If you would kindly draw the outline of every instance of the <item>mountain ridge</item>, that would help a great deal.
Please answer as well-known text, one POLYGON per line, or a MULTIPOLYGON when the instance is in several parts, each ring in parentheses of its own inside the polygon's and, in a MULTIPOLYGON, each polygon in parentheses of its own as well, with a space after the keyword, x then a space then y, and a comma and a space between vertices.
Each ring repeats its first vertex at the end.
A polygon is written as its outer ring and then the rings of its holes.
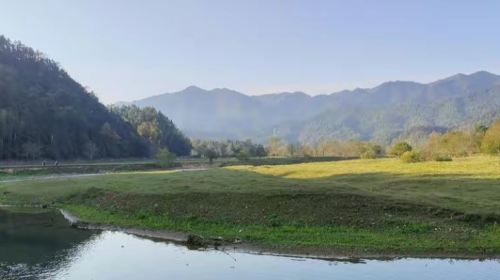
MULTIPOLYGON (((374 138, 389 142, 399 135, 403 134, 402 130, 409 129, 418 124, 425 126, 433 126, 433 120, 424 116, 416 117, 407 115, 398 111, 400 107, 419 115, 415 108, 431 106, 473 94, 477 94, 500 85, 500 76, 486 71, 478 71, 470 74, 457 74, 428 83, 422 83, 411 81, 388 81, 371 88, 358 88, 351 90, 345 90, 325 95, 312 96, 300 91, 265 94, 261 95, 249 95, 226 88, 219 88, 208 90, 195 86, 191 86, 177 92, 157 95, 132 102, 140 107, 153 106, 168 116, 193 138, 229 138, 242 139, 249 138, 262 142, 279 131, 288 131, 291 133, 277 133, 290 142, 303 141, 318 141, 318 137, 359 138, 363 139, 374 138), (383 132, 373 128, 367 130, 361 129, 363 122, 368 123, 378 116, 384 118, 380 123, 388 127, 388 136, 380 137, 383 132), (314 119, 319 123, 304 126, 300 124, 314 119), (403 117, 408 123, 397 118, 403 117), (301 131, 290 131, 300 129, 301 131)), ((489 112, 476 112, 483 114, 494 115, 489 112)), ((450 120, 442 123, 451 124, 450 120)), ((495 97, 488 94, 489 99, 495 97)))
POLYGON ((167 95, 174 95, 194 91, 192 90, 202 91, 206 93, 225 93, 229 92, 247 96, 250 97, 258 97, 300 94, 311 98, 351 93, 358 93, 370 91, 373 91, 379 88, 396 84, 405 84, 419 86, 425 86, 438 85, 441 83, 451 80, 456 80, 468 77, 477 77, 479 74, 482 78, 486 76, 493 79, 500 79, 500 75, 495 74, 491 72, 483 70, 477 71, 469 74, 459 73, 427 83, 418 82, 409 80, 392 80, 383 82, 373 87, 357 87, 353 89, 345 89, 326 94, 322 94, 312 95, 300 90, 294 91, 275 92, 259 94, 246 94, 240 91, 228 88, 220 88, 206 89, 193 85, 188 86, 185 88, 177 91, 155 94, 151 96, 131 101, 119 101, 114 104, 130 104, 139 102, 145 99, 154 98, 167 95))

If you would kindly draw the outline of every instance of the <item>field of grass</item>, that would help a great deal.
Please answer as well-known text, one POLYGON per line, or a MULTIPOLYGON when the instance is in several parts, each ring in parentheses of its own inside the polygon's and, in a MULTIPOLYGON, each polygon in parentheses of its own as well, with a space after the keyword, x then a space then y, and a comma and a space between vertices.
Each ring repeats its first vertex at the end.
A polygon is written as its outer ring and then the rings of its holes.
POLYGON ((500 177, 500 158, 483 156, 459 159, 449 162, 429 162, 405 164, 396 159, 356 160, 294 164, 289 165, 235 166, 193 172, 147 171, 110 174, 93 177, 0 183, 0 204, 33 205, 52 205, 68 209, 89 222, 155 229, 179 230, 209 237, 220 236, 228 240, 238 238, 247 242, 273 248, 306 252, 361 254, 436 255, 483 256, 500 255, 500 177))

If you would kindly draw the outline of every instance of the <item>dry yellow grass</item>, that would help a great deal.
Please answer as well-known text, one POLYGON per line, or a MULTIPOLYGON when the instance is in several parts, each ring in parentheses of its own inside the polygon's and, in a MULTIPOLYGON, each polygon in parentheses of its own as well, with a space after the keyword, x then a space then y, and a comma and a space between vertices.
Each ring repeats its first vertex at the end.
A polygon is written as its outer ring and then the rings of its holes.
POLYGON ((413 176, 418 175, 449 175, 468 176, 479 178, 500 178, 500 157, 486 156, 474 156, 476 157, 458 158, 448 162, 437 162, 433 161, 416 163, 403 163, 398 159, 374 159, 368 160, 364 159, 344 161, 307 163, 301 164, 269 166, 234 166, 228 167, 226 169, 242 171, 250 171, 262 174, 294 179, 314 179, 342 175, 351 175, 373 173, 382 173, 413 176))

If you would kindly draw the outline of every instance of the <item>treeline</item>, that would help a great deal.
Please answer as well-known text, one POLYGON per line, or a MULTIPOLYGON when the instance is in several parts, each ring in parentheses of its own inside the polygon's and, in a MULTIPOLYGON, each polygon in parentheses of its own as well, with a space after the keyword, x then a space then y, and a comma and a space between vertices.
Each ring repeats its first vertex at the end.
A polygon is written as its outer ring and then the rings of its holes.
POLYGON ((261 144, 256 144, 249 140, 244 141, 232 140, 217 141, 215 140, 202 140, 196 139, 191 141, 192 145, 192 155, 207 158, 211 160, 218 158, 234 157, 240 160, 246 160, 252 157, 348 157, 374 158, 384 156, 385 152, 384 148, 380 145, 367 141, 358 141, 354 140, 350 141, 325 140, 315 145, 310 145, 298 143, 286 143, 281 139, 273 136, 265 145, 261 144))
POLYGON ((451 131, 443 133, 432 133, 424 144, 419 146, 413 147, 407 142, 401 141, 392 146, 389 153, 392 156, 399 157, 406 162, 415 162, 427 160, 444 161, 449 161, 456 157, 464 157, 482 153, 483 154, 500 155, 500 119, 489 126, 477 125, 472 131, 451 131))
POLYGON ((347 141, 343 141, 332 139, 325 139, 313 145, 301 143, 285 143, 282 139, 275 137, 271 137, 267 143, 266 150, 269 156, 290 156, 294 157, 297 156, 326 157, 350 157, 373 158, 383 156, 385 152, 384 147, 376 143, 368 141, 351 140, 347 141))
POLYGON ((458 130, 454 130, 446 132, 433 132, 427 135, 425 139, 420 139, 414 143, 401 139, 391 146, 384 146, 371 141, 363 141, 355 140, 343 141, 332 139, 324 139, 315 144, 311 145, 299 143, 293 144, 287 143, 276 137, 270 138, 265 148, 268 156, 282 156, 280 157, 292 156, 331 157, 329 156, 344 157, 375 158, 385 156, 400 157, 403 161, 410 162, 415 162, 427 160, 448 161, 455 157, 462 157, 480 154, 500 155, 500 119, 489 126, 481 125, 476 125, 474 129, 468 131, 458 130))
POLYGON ((221 141, 211 140, 205 140, 195 139, 191 141, 193 150, 192 152, 193 156, 199 156, 207 158, 211 161, 214 159, 222 157, 235 157, 241 160, 246 160, 251 157, 262 157, 267 156, 267 152, 265 148, 262 144, 255 144, 250 140, 243 141, 235 140, 225 140, 221 141))
POLYGON ((55 62, 47 58, 43 54, 17 42, 13 42, 0 35, 0 159, 36 159, 40 158, 53 159, 87 158, 148 157, 159 147, 164 146, 181 155, 190 154, 189 141, 179 132, 171 122, 158 112, 148 109, 140 110, 136 108, 123 109, 120 113, 127 115, 127 122, 120 114, 111 111, 98 101, 94 94, 88 91, 73 79, 55 62))

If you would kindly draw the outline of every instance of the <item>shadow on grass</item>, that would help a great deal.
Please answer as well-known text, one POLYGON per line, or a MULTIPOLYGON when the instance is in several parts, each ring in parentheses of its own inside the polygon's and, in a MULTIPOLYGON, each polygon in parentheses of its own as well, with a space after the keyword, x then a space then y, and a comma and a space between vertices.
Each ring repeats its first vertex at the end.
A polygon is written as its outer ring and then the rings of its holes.
POLYGON ((11 201, 22 203, 87 205, 99 209, 129 213, 144 212, 144 218, 152 214, 185 219, 196 218, 213 221, 221 221, 238 224, 253 224, 264 223, 271 226, 284 224, 311 225, 350 225, 368 227, 382 227, 393 224, 411 222, 490 224, 500 221, 500 185, 496 178, 478 178, 471 174, 424 174, 414 175, 377 172, 338 175, 308 179, 296 179, 262 174, 250 171, 229 169, 212 169, 207 171, 151 174, 117 174, 95 178, 87 178, 24 183, 0 186, 0 201, 7 204, 11 201))
POLYGON ((423 175, 416 176, 403 174, 379 173, 346 174, 314 179, 293 179, 245 171, 220 169, 187 174, 173 174, 171 180, 165 180, 165 176, 148 175, 143 182, 138 178, 137 184, 125 191, 115 188, 107 188, 106 184, 100 185, 60 198, 58 202, 79 205, 86 205, 93 208, 126 213, 141 213, 145 220, 152 215, 164 215, 176 219, 198 220, 236 224, 263 224, 271 227, 285 225, 308 226, 340 225, 369 228, 403 227, 408 224, 451 224, 471 226, 482 226, 500 222, 500 191, 495 179, 480 179, 463 174, 423 175))

